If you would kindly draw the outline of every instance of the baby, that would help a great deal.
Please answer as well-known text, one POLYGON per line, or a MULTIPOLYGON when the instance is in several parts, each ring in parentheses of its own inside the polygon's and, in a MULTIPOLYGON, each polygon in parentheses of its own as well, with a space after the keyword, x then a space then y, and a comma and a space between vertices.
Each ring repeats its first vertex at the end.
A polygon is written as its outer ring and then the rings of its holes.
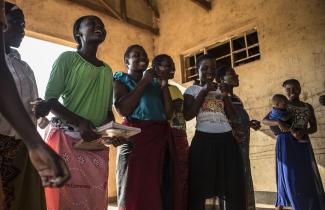
MULTIPOLYGON (((272 120, 278 120, 284 123, 290 128, 291 132, 291 133, 298 141, 299 142, 303 143, 308 141, 303 139, 303 137, 299 134, 299 130, 293 128, 293 119, 288 110, 287 111, 289 101, 288 100, 284 95, 280 94, 275 94, 272 98, 272 110, 269 115, 269 119, 272 120)), ((277 135, 282 132, 278 126, 270 126, 270 128, 274 134, 275 135, 277 135)))

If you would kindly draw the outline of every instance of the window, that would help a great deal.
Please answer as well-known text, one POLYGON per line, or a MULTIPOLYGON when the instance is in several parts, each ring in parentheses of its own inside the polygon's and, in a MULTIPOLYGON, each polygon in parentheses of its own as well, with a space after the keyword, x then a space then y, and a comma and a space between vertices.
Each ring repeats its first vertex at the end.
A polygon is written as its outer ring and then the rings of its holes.
POLYGON ((186 67, 184 72, 185 74, 183 80, 185 82, 188 82, 194 80, 198 78, 198 74, 196 68, 196 61, 199 56, 205 53, 201 52, 198 52, 198 53, 190 55, 184 57, 184 63, 186 67), (185 81, 184 80, 185 78, 185 81))
POLYGON ((182 67, 183 78, 182 82, 185 83, 197 79, 198 75, 195 67, 197 58, 204 53, 208 53, 213 56, 216 60, 218 65, 228 65, 234 67, 247 63, 260 59, 260 51, 258 39, 258 35, 256 30, 252 30, 247 32, 246 32, 239 36, 233 37, 223 43, 219 43, 205 47, 196 52, 189 55, 182 56, 183 60, 183 69, 182 67))
POLYGON ((233 62, 232 66, 235 67, 245 63, 251 62, 255 60, 260 59, 260 51, 259 47, 257 31, 253 31, 245 34, 242 36, 235 38, 231 39, 232 46, 233 62))

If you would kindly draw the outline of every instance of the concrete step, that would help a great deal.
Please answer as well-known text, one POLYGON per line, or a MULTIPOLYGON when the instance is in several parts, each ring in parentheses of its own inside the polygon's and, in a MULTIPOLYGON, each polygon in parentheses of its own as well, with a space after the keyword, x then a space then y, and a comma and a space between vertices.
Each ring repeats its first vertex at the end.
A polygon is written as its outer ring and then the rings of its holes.
MULTIPOLYGON (((274 202, 275 200, 275 194, 274 192, 270 192, 256 191, 255 194, 256 206, 256 210, 275 210, 274 202)), ((215 202, 216 203, 218 204, 218 202, 212 199, 211 200, 209 199, 206 204, 206 210, 219 210, 219 206, 215 206, 215 202)), ((117 206, 116 203, 110 203, 108 209, 106 210, 117 210, 117 206)), ((286 210, 292 210, 292 208, 283 208, 286 210)))
MULTIPOLYGON (((274 205, 266 204, 256 204, 256 210, 272 210, 270 209, 274 210, 275 208, 275 206, 274 205)), ((284 210, 292 210, 292 208, 289 208, 285 207, 284 210)))
POLYGON ((117 209, 117 204, 115 203, 109 203, 109 205, 107 209, 108 210, 117 210, 118 208, 117 209))

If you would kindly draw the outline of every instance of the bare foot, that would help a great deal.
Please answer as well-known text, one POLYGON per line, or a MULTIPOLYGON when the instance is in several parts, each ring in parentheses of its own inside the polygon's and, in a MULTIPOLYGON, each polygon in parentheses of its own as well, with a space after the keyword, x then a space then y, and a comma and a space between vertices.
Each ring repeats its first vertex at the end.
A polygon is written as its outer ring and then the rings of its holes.
POLYGON ((283 210, 283 206, 278 206, 277 205, 276 210, 283 210))

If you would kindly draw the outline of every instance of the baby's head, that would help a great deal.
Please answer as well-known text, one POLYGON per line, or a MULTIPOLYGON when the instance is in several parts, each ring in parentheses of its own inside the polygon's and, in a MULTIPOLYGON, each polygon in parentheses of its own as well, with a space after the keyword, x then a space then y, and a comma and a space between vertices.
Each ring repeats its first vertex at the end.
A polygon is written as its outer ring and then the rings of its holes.
POLYGON ((287 109, 288 105, 288 99, 286 98, 287 97, 281 94, 275 94, 274 96, 273 94, 272 101, 272 105, 274 108, 281 109, 287 109))

